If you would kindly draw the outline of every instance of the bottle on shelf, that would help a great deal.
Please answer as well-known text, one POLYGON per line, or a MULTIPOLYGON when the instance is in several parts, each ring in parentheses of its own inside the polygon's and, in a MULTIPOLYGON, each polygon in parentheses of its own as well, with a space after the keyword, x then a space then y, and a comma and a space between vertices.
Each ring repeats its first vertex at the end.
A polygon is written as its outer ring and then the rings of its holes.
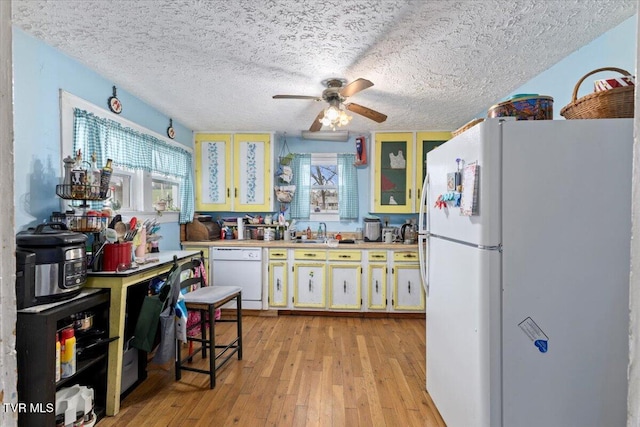
POLYGON ((107 161, 101 172, 100 185, 100 198, 106 198, 109 188, 110 180, 112 173, 112 159, 107 159, 107 161))
POLYGON ((76 161, 73 157, 69 156, 67 156, 67 157, 63 159, 65 174, 63 184, 67 186, 70 186, 72 182, 72 171, 76 162, 76 161))
POLYGON ((61 335, 61 354, 60 358, 61 372, 61 378, 66 378, 70 377, 76 373, 76 340, 73 327, 69 327, 62 330, 61 335))
POLYGON ((89 179, 88 179, 90 187, 90 193, 92 198, 97 198, 100 196, 101 188, 101 170, 97 166, 97 157, 94 151, 91 157, 91 168, 89 172, 89 179))
POLYGON ((86 194, 86 185, 87 181, 86 170, 82 168, 82 153, 79 148, 75 156, 75 163, 73 166, 71 173, 71 194, 72 198, 77 199, 85 199, 87 195, 86 194))
POLYGON ((59 337, 59 335, 56 331, 56 351, 55 372, 55 380, 57 383, 60 379, 61 375, 61 345, 59 337))

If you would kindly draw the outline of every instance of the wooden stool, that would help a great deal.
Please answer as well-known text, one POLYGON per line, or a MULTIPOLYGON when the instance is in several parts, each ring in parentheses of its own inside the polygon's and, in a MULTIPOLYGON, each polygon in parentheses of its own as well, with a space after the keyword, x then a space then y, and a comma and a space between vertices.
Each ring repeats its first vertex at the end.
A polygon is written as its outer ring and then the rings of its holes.
MULTIPOLYGON (((202 277, 193 277, 180 282, 180 289, 189 288, 198 283, 201 287, 183 295, 187 310, 198 310, 200 314, 200 324, 193 325, 190 329, 200 326, 200 336, 191 337, 187 332, 187 341, 190 345, 189 355, 183 358, 180 351, 180 343, 176 338, 176 357, 175 370, 176 380, 180 380, 182 370, 206 374, 210 375, 210 389, 214 388, 216 384, 216 371, 221 367, 237 352, 238 360, 242 360, 242 321, 241 304, 242 288, 238 286, 204 286, 204 281, 202 277), (224 344, 216 344, 215 335, 215 326, 216 322, 226 322, 237 323, 237 335, 231 342, 224 344), (195 347, 195 353, 201 351, 203 359, 207 357, 207 351, 209 351, 209 369, 206 370, 183 365, 187 362, 191 363, 194 354, 190 349, 193 342, 200 343, 200 347, 195 347), (215 312, 219 308, 234 299, 236 304, 236 318, 215 320, 215 312)), ((197 267, 200 260, 193 260, 178 267, 183 271, 197 267)))

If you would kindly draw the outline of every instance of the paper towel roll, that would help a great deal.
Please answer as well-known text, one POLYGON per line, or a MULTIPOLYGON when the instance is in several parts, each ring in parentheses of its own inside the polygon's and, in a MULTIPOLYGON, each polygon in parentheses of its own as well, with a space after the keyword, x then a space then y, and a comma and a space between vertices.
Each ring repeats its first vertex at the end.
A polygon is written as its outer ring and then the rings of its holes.
POLYGON ((237 235, 238 240, 243 240, 244 238, 244 223, 243 218, 237 218, 237 235))

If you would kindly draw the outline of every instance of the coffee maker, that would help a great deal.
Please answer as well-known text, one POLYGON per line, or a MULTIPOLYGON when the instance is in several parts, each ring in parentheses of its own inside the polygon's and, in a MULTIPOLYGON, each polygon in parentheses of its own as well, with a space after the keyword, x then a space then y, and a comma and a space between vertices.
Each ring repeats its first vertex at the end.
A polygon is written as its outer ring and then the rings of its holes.
POLYGON ((401 238, 404 244, 415 244, 417 236, 417 232, 413 223, 409 222, 403 224, 401 228, 401 238))

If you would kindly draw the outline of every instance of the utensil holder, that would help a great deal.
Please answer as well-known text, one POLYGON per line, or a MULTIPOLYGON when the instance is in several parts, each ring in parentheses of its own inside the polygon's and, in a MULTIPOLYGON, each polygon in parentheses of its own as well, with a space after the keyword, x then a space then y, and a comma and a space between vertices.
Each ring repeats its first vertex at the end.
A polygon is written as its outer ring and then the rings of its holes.
POLYGON ((132 242, 123 242, 121 243, 114 243, 106 245, 103 251, 103 260, 102 271, 116 271, 118 265, 121 264, 131 265, 132 242))

